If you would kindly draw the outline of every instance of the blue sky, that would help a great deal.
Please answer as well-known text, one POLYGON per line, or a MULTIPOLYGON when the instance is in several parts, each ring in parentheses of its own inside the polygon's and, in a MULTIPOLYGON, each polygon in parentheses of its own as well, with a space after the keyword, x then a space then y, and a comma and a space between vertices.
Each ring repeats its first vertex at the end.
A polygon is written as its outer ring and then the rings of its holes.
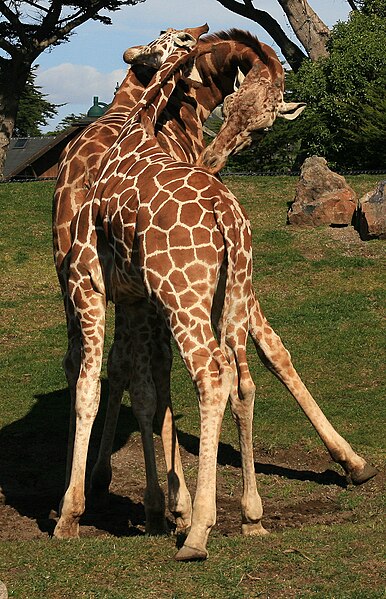
MULTIPOLYGON (((148 43, 159 35, 160 30, 173 27, 178 29, 197 26, 207 22, 211 32, 236 27, 249 30, 278 51, 272 39, 256 23, 232 13, 215 0, 147 0, 139 5, 126 7, 115 13, 110 13, 113 24, 108 26, 95 22, 89 22, 77 28, 70 41, 40 55, 38 59, 37 83, 42 89, 48 100, 56 104, 67 104, 60 109, 57 117, 50 122, 46 130, 52 130, 63 117, 71 113, 78 114, 87 111, 92 104, 93 96, 98 96, 100 100, 107 103, 111 102, 116 84, 121 82, 125 75, 127 68, 121 57, 127 47, 148 43)), ((329 27, 339 20, 346 20, 349 12, 349 6, 346 0, 309 0, 310 4, 329 27)), ((256 0, 255 6, 265 10, 278 20, 286 33, 296 41, 277 0, 256 0)))

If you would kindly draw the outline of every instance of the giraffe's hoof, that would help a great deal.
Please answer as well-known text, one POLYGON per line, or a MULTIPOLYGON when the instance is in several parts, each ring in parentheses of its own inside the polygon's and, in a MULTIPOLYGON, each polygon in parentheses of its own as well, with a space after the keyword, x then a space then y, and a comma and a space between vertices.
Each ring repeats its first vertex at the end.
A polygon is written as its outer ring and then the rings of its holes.
POLYGON ((241 529, 242 535, 245 536, 265 536, 269 534, 269 530, 268 532, 262 525, 260 521, 259 523, 246 523, 242 524, 241 529))
POLYGON ((351 480, 354 485, 359 485, 364 483, 372 478, 377 475, 379 471, 375 468, 369 464, 365 463, 364 467, 358 471, 351 471, 350 476, 351 480))
POLYGON ((79 523, 77 520, 73 520, 60 518, 53 532, 53 536, 58 539, 72 539, 79 538, 79 523))
POLYGON ((202 561, 207 559, 208 553, 205 549, 201 549, 192 547, 185 545, 183 545, 176 554, 174 559, 177 561, 202 561))

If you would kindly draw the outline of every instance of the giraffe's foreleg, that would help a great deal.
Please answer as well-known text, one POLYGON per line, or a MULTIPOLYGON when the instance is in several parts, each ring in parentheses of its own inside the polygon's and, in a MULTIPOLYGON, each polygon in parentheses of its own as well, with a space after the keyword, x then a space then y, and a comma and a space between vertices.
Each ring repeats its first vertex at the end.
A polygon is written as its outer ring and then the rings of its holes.
POLYGON ((67 295, 65 295, 65 305, 67 324, 68 345, 66 353, 63 360, 63 366, 70 394, 70 409, 66 469, 65 490, 68 486, 70 478, 73 452, 73 447, 75 435, 76 417, 75 407, 76 397, 76 386, 79 374, 81 359, 81 333, 78 320, 75 314, 71 303, 67 295))
MULTIPOLYGON (((75 415, 75 429, 70 477, 68 486, 61 504, 60 517, 54 531, 54 536, 58 538, 70 538, 77 537, 79 533, 79 520, 85 509, 85 474, 88 449, 92 426, 98 410, 100 397, 100 375, 102 360, 105 323, 105 300, 103 295, 94 291, 91 286, 85 285, 81 292, 78 287, 78 296, 83 296, 77 311, 79 318, 82 335, 81 358, 80 370, 76 386, 75 415)), ((83 284, 87 277, 82 280, 83 284)))
MULTIPOLYGON (((158 478, 154 443, 153 432, 153 422, 156 411, 156 392, 151 377, 143 379, 143 364, 142 362, 142 373, 140 377, 137 370, 130 384, 129 390, 134 414, 138 421, 140 429, 145 461, 146 485, 144 500, 146 523, 146 532, 152 535, 167 534, 169 531, 165 516, 165 499, 164 494, 159 484, 158 478)), ((146 376, 151 375, 150 369, 146 376)), ((142 351, 141 355, 143 359, 142 351)))
POLYGON ((69 483, 72 462, 73 446, 75 434, 75 415, 76 385, 79 374, 81 359, 81 332, 79 324, 79 320, 75 312, 73 304, 70 299, 68 289, 68 260, 66 260, 58 272, 58 276, 61 288, 63 299, 66 318, 67 338, 68 341, 66 353, 63 359, 63 366, 70 394, 70 410, 68 440, 67 450, 65 490, 69 483))
POLYGON ((60 517, 54 531, 54 536, 58 538, 70 538, 77 537, 79 533, 79 520, 85 509, 85 482, 87 455, 92 427, 98 410, 100 397, 100 374, 102 365, 105 324, 106 301, 104 293, 96 290, 92 274, 99 275, 99 261, 91 249, 90 255, 95 257, 95 261, 82 261, 82 247, 79 243, 77 247, 78 253, 74 252, 78 259, 71 265, 68 286, 68 297, 73 307, 73 312, 76 316, 81 336, 80 355, 80 367, 75 390, 75 428, 73 445, 71 435, 68 444, 73 447, 69 482, 61 504, 60 517))
POLYGON ((286 387, 293 396, 313 426, 334 460, 341 465, 354 484, 361 484, 377 474, 377 470, 370 465, 361 457, 355 453, 347 441, 337 433, 307 389, 293 366, 290 354, 285 348, 280 338, 273 330, 265 318, 256 299, 251 311, 250 333, 255 345, 258 354, 265 366, 274 373, 277 377, 286 387))
POLYGON ((165 516, 165 499, 164 494, 159 484, 154 443, 153 430, 154 419, 157 409, 157 395, 156 386, 158 382, 153 377, 153 344, 157 342, 153 337, 154 331, 154 315, 150 304, 146 301, 140 301, 131 305, 129 313, 132 342, 132 370, 133 374, 130 379, 129 390, 134 414, 138 421, 140 429, 145 461, 146 481, 146 488, 144 496, 144 501, 146 521, 146 533, 155 535, 168 533, 169 531, 165 516))

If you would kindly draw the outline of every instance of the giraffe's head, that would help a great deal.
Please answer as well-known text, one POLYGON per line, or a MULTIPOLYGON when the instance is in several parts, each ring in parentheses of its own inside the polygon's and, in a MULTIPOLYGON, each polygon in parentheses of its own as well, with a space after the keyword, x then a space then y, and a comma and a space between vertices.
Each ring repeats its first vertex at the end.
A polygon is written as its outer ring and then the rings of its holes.
POLYGON ((280 117, 290 120, 297 118, 305 108, 305 104, 293 102, 287 103, 283 101, 284 81, 284 75, 279 76, 273 81, 260 76, 260 66, 256 64, 245 77, 240 70, 235 85, 237 90, 225 98, 223 109, 224 122, 218 134, 212 143, 208 145, 200 157, 198 163, 215 173, 223 168, 229 155, 237 153, 249 145, 253 140, 262 138, 267 130, 272 126, 276 118, 280 117))
POLYGON ((158 69, 173 52, 177 49, 183 49, 190 50, 195 47, 200 36, 208 31, 208 24, 194 28, 188 28, 181 30, 177 30, 170 28, 165 31, 161 32, 160 37, 146 45, 133 47, 126 50, 123 56, 124 61, 129 64, 140 64, 150 66, 158 69))

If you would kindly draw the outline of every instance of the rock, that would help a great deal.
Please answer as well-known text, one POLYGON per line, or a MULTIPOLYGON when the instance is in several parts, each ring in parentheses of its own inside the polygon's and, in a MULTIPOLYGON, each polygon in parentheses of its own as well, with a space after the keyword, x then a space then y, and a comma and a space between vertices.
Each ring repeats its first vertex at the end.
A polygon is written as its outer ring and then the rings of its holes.
POLYGON ((355 227, 359 234, 362 240, 368 240, 374 238, 386 239, 386 181, 381 181, 375 189, 369 192, 359 199, 356 214, 356 218, 355 227))
POLYGON ((326 224, 331 225, 351 225, 356 208, 356 195, 354 191, 347 183, 344 177, 335 173, 329 169, 324 158, 314 156, 306 159, 302 165, 300 179, 297 185, 295 199, 287 214, 289 224, 315 226, 326 224))

